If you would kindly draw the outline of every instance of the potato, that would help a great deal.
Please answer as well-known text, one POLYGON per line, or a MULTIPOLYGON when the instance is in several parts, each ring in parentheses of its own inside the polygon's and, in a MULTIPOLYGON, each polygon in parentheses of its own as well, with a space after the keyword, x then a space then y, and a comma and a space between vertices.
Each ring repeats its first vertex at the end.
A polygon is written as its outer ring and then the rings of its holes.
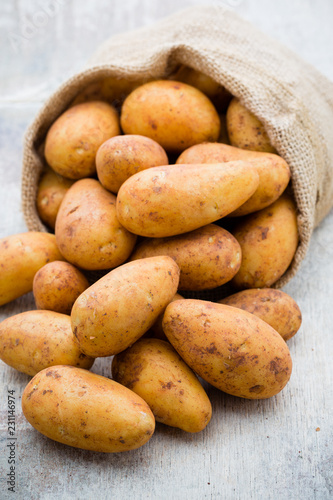
POLYGON ((127 231, 118 221, 116 213, 116 196, 104 189, 98 181, 93 179, 82 179, 74 184, 67 193, 62 203, 57 216, 55 231, 57 243, 61 252, 69 262, 83 269, 90 270, 100 270, 113 268, 123 263, 128 257, 132 251, 136 241, 136 236, 127 231))
POLYGON ((151 327, 165 307, 171 301, 177 290, 179 279, 179 267, 168 255, 137 260, 123 265, 113 270, 95 283, 79 296, 74 304, 71 315, 73 332, 77 339, 81 351, 88 355, 95 357, 111 356, 124 350, 135 342, 151 327))
POLYGON ((39 372, 27 385, 22 396, 22 410, 29 423, 37 430, 47 437, 56 441, 73 447, 100 452, 118 452, 136 449, 145 444, 151 437, 155 428, 155 419, 147 404, 137 395, 128 389, 114 381, 102 376, 78 368, 67 366, 56 366, 39 372))
POLYGON ((229 103, 232 98, 232 96, 225 88, 210 77, 199 71, 189 67, 185 66, 181 66, 172 79, 185 83, 194 87, 198 89, 211 99, 215 106, 220 110, 225 111, 229 103))
POLYGON ((300 309, 296 302, 286 293, 280 290, 276 290, 268 288, 262 289, 250 289, 239 292, 219 301, 220 303, 239 308, 247 311, 257 316, 274 328, 282 337, 286 341, 295 335, 301 326, 302 318, 300 309))
POLYGON ((271 286, 283 275, 290 265, 296 251, 298 243, 298 234, 295 202, 288 196, 283 194, 275 203, 260 211, 247 216, 235 226, 232 233, 240 244, 242 251, 242 261, 240 269, 231 282, 238 289, 250 288, 266 288, 271 286))
POLYGON ((149 137, 157 142, 168 152, 180 152, 193 145, 206 141, 215 141, 219 138, 220 122, 218 114, 210 100, 196 88, 180 82, 168 80, 159 80, 147 83, 137 88, 126 98, 122 107, 120 121, 122 129, 125 134, 137 134, 149 137))
POLYGON ((118 114, 112 106, 102 101, 93 101, 76 105, 70 108, 61 115, 52 125, 47 133, 45 147, 45 157, 47 162, 53 170, 67 178, 74 179, 79 179, 91 176, 96 173, 95 159, 96 153, 100 145, 110 138, 120 133, 118 114))
POLYGON ((51 366, 61 364, 71 365, 89 369, 93 365, 94 359, 83 354, 79 349, 72 334, 70 316, 50 311, 36 310, 38 311, 28 311, 9 317, 0 323, 0 357, 5 363, 19 371, 32 376, 44 369, 51 366))
POLYGON ((251 151, 217 143, 206 143, 193 146, 182 153, 176 161, 177 164, 200 163, 215 163, 242 160, 250 162, 249 168, 256 169, 259 175, 259 184, 257 189, 251 197, 246 202, 228 216, 239 216, 254 212, 262 209, 276 201, 283 192, 287 186, 291 175, 289 165, 279 156, 274 154, 251 151))
POLYGON ((137 173, 124 182, 118 193, 117 200, 117 215, 120 222, 130 231, 141 236, 153 237, 167 237, 188 232, 220 219, 240 206, 251 196, 258 187, 259 177, 256 171, 250 168, 247 162, 240 161, 234 162, 206 165, 173 165, 162 167, 156 167, 137 173))
POLYGON ((36 204, 38 213, 42 221, 54 231, 56 218, 60 205, 66 193, 73 183, 75 181, 64 178, 48 167, 44 172, 39 182, 38 186, 37 199, 36 204))
POLYGON ((47 263, 56 260, 64 260, 56 244, 55 236, 47 233, 39 232, 27 232, 6 237, 0 240, 0 306, 5 304, 17 298, 26 293, 32 291, 34 275, 39 269, 47 263))
POLYGON ((120 187, 126 179, 138 172, 148 168, 163 165, 168 165, 168 158, 164 150, 158 143, 147 137, 136 135, 124 135, 113 137, 101 145, 97 152, 96 161, 97 174, 100 182, 107 189, 112 192, 117 193, 120 187))
POLYGON ((229 105, 227 112, 227 127, 231 145, 244 149, 263 152, 276 153, 276 149, 272 146, 264 126, 258 118, 244 106, 239 101, 237 98, 233 98, 229 105))
POLYGON ((89 283, 85 276, 76 268, 68 262, 54 261, 42 267, 35 275, 33 283, 33 293, 37 309, 45 310, 49 310, 69 315, 76 299, 85 289, 89 287, 89 283))
POLYGON ((148 239, 140 243, 131 256, 131 260, 161 255, 168 255, 174 259, 180 269, 179 290, 190 290, 194 291, 212 289, 222 285, 231 279, 237 272, 241 263, 241 249, 239 244, 235 238, 226 230, 214 224, 210 224, 188 233, 168 238, 162 238, 148 239))
POLYGON ((193 433, 203 430, 211 420, 212 408, 209 399, 199 381, 192 371, 184 362, 169 343, 158 339, 141 339, 131 347, 113 358, 112 367, 112 375, 115 380, 133 391, 145 400, 154 414, 156 421, 193 433))
POLYGON ((262 399, 272 397, 282 390, 290 378, 292 367, 292 363, 288 347, 280 335, 266 323, 254 315, 246 311, 225 305, 206 301, 191 299, 186 299, 173 302, 167 306, 163 321, 163 328, 168 339, 187 364, 202 378, 219 389, 229 394, 248 399, 262 399))
MULTIPOLYGON (((164 309, 159 315, 154 323, 151 327, 150 331, 148 332, 150 337, 159 339, 167 341, 167 339, 164 333, 162 326, 162 322, 164 314, 166 307, 164 309)), ((183 299, 183 298, 180 294, 176 293, 170 302, 183 299)))

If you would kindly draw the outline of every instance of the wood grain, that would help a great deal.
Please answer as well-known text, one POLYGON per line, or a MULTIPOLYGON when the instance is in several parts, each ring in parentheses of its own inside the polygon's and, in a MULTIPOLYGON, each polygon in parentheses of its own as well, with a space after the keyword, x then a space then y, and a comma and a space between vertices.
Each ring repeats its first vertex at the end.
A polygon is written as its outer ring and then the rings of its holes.
MULTIPOLYGON (((303 325, 297 335, 288 342, 293 360, 293 373, 289 385, 278 395, 266 401, 251 401, 235 398, 205 385, 213 406, 213 419, 204 432, 192 435, 158 424, 155 434, 148 444, 133 452, 109 455, 78 450, 53 442, 39 434, 24 419, 20 406, 20 398, 29 377, 0 363, 1 383, 0 435, 1 439, 0 468, 1 498, 14 498, 7 490, 6 475, 9 471, 7 440, 7 390, 16 390, 17 472, 16 498, 25 499, 131 499, 220 499, 233 500, 279 499, 327 500, 333 495, 332 466, 332 366, 333 342, 332 330, 333 274, 333 215, 332 211, 314 234, 308 255, 299 273, 284 290, 298 302, 303 314, 303 325)), ((183 7, 199 4, 227 4, 262 29, 282 41, 333 80, 333 32, 329 28, 329 20, 333 20, 333 4, 328 0, 282 1, 246 0, 212 1, 171 0, 162 3, 145 0, 50 1, 43 4, 56 4, 55 11, 42 16, 42 2, 18 0, 14 2, 2 2, 0 8, 1 45, 0 118, 0 237, 26 230, 20 209, 20 177, 23 133, 48 95, 66 78, 82 67, 97 45, 110 35, 148 24, 183 7), (34 24, 29 34, 29 22, 34 24)), ((1 308, 0 319, 35 307, 31 293, 1 308)), ((97 360, 92 371, 111 377, 110 358, 97 360)))

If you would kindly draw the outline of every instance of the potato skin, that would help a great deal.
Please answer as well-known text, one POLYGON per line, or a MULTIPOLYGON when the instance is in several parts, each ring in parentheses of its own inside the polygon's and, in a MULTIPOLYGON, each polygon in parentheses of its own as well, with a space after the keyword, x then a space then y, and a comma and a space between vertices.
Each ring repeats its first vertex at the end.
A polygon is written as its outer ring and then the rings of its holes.
POLYGON ((89 287, 89 283, 86 277, 76 268, 71 263, 59 261, 54 261, 42 267, 35 275, 33 283, 33 293, 37 309, 54 311, 64 314, 70 315, 71 310, 74 303, 77 298, 85 289, 89 287))
POLYGON ((96 159, 96 163, 97 173, 99 180, 104 187, 113 193, 117 193, 121 185, 131 176, 138 172, 148 168, 164 165, 168 165, 169 161, 165 151, 157 142, 147 137, 136 135, 123 135, 111 138, 102 144, 97 152, 96 159))
MULTIPOLYGON (((148 333, 149 333, 148 337, 155 338, 166 341, 168 340, 165 335, 162 326, 162 322, 165 310, 167 306, 166 306, 162 312, 159 315, 148 333)), ((176 293, 170 302, 183 299, 184 298, 180 294, 176 293)))
POLYGON ((286 341, 295 335, 301 326, 302 318, 300 309, 296 302, 289 295, 282 291, 268 288, 262 289, 248 289, 229 296, 219 301, 219 303, 242 309, 247 311, 257 316, 274 328, 282 337, 286 341))
POLYGON ((204 143, 192 147, 184 151, 177 160, 175 164, 202 163, 215 163, 242 160, 249 162, 249 168, 253 168, 257 170, 259 177, 259 184, 257 189, 247 201, 233 212, 228 217, 245 215, 262 209, 271 204, 279 198, 287 186, 291 177, 290 168, 283 158, 275 154, 251 151, 230 146, 226 144, 214 143, 204 143))
POLYGON ((248 163, 243 161, 205 165, 200 164, 186 165, 171 165, 163 167, 156 167, 137 173, 124 182, 118 193, 117 200, 117 215, 120 222, 130 231, 141 236, 152 237, 167 237, 191 231, 215 221, 233 211, 245 202, 258 187, 259 177, 256 171, 248 168, 248 163))
POLYGON ((119 223, 116 213, 116 196, 104 189, 98 181, 93 179, 81 179, 72 186, 67 193, 62 203, 57 216, 55 231, 57 243, 62 253, 69 262, 80 268, 88 270, 100 270, 113 268, 123 263, 128 257, 132 251, 136 241, 136 236, 132 234, 119 223))
POLYGON ((27 385, 22 396, 22 410, 29 423, 37 430, 49 438, 61 443, 78 448, 106 453, 127 451, 138 448, 147 442, 153 434, 155 426, 155 420, 147 404, 136 394, 112 380, 85 370, 68 366, 54 366, 38 373, 27 385))
POLYGON ((180 152, 193 145, 206 141, 214 141, 218 139, 220 130, 220 121, 216 110, 212 103, 201 91, 185 83, 169 80, 157 80, 143 85, 137 88, 126 98, 122 107, 120 121, 122 129, 125 134, 137 134, 149 137, 157 142, 168 152, 180 152))
POLYGON ((132 390, 146 401, 153 413, 156 420, 170 426, 179 428, 187 432, 198 432, 204 429, 211 419, 212 409, 209 399, 199 381, 195 375, 169 343, 158 339, 141 339, 125 351, 115 356, 112 363, 112 376, 118 382, 132 390))
POLYGON ((100 145, 112 136, 119 135, 120 131, 119 124, 119 118, 116 110, 110 105, 105 102, 99 101, 92 101, 76 105, 70 108, 61 115, 52 125, 47 133, 45 147, 45 157, 47 162, 53 170, 65 177, 72 179, 79 179, 96 174, 95 158, 96 153, 100 145))
POLYGON ((272 153, 277 153, 276 149, 271 144, 264 126, 258 118, 244 106, 240 102, 235 96, 229 104, 227 111, 227 127, 231 145, 237 147, 248 150, 272 153))
POLYGON ((74 181, 63 177, 58 174, 48 167, 44 172, 39 182, 38 186, 37 199, 36 204, 38 213, 42 221, 54 231, 56 218, 60 205, 66 193, 73 183, 74 181))
POLYGON ((290 197, 284 194, 275 203, 260 211, 247 216, 237 224, 232 233, 238 241, 242 249, 242 261, 240 269, 232 280, 233 285, 238 289, 253 288, 267 288, 276 282, 284 273, 290 265, 296 251, 298 243, 298 235, 296 209, 294 202, 290 197))
POLYGON ((254 315, 237 308, 211 302, 192 299, 187 299, 173 302, 167 306, 163 321, 163 328, 170 342, 184 360, 198 375, 211 384, 224 392, 240 397, 250 399, 263 399, 271 397, 281 391, 288 381, 291 375, 292 363, 288 347, 280 335, 266 323, 254 315))
POLYGON ((179 279, 179 269, 174 260, 167 256, 146 258, 130 262, 118 267, 103 277, 82 293, 73 306, 71 315, 73 331, 81 351, 93 357, 101 357, 114 355, 126 349, 146 333, 166 306, 172 299, 177 290, 179 279))
POLYGON ((48 233, 38 232, 25 232, 0 239, 0 306, 5 304, 31 291, 33 286, 33 279, 36 272, 47 263, 56 260, 64 260, 56 244, 56 240, 54 235, 48 233))
POLYGON ((241 263, 241 249, 239 243, 228 231, 214 224, 210 224, 188 233, 168 238, 163 238, 147 239, 138 245, 131 256, 131 260, 160 255, 168 255, 174 259, 180 269, 179 290, 190 290, 194 291, 212 289, 222 285, 231 280, 233 276, 237 273, 241 263))
POLYGON ((82 368, 89 369, 93 365, 94 359, 83 354, 79 349, 72 334, 70 316, 50 311, 37 310, 24 312, 10 317, 0 323, 0 357, 5 363, 19 371, 27 374, 33 376, 40 371, 46 368, 54 365, 63 364, 76 366, 82 368))

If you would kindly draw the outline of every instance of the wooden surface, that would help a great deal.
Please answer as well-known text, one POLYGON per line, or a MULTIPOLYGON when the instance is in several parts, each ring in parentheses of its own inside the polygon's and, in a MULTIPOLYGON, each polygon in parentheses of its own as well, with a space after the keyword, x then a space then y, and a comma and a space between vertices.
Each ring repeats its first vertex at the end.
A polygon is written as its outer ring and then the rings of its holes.
MULTIPOLYGON (((1 363, 1 410, 0 497, 27 499, 179 499, 282 499, 329 499, 333 496, 332 469, 332 390, 333 215, 332 211, 314 234, 308 255, 299 273, 285 289, 299 304, 303 313, 303 325, 298 334, 288 342, 294 364, 292 377, 286 388, 276 397, 263 401, 248 401, 229 396, 211 387, 207 388, 213 407, 213 419, 204 432, 192 435, 159 424, 149 444, 133 452, 108 455, 73 449, 51 441, 39 434, 26 422, 21 412, 20 397, 30 377, 19 373, 1 363), (7 425, 7 389, 16 391, 16 494, 7 491, 8 456, 7 425)), ((333 80, 333 4, 328 0, 269 0, 235 0, 216 2, 181 0, 154 3, 150 0, 87 0, 55 0, 47 2, 17 0, 0 3, 1 52, 0 111, 0 237, 26 230, 20 207, 20 184, 22 136, 46 97, 66 78, 81 68, 98 44, 110 35, 144 25, 187 6, 208 3, 228 5, 262 29, 283 42, 333 80), (43 16, 41 4, 51 4, 53 11, 43 16)), ((0 319, 35 307, 32 296, 28 295, 0 308, 0 319)), ((110 359, 96 360, 93 371, 110 377, 110 359)))

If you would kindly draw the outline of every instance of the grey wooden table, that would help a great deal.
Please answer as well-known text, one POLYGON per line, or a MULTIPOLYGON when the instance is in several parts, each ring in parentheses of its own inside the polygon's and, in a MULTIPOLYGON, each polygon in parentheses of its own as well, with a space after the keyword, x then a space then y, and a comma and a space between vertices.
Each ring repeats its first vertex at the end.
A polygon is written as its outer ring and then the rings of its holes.
MULTIPOLYGON (((264 500, 311 499, 323 500, 332 498, 332 375, 333 229, 333 215, 332 211, 314 234, 308 255, 299 273, 285 289, 299 304, 303 313, 303 325, 297 336, 288 341, 294 364, 293 375, 287 387, 276 397, 263 401, 248 401, 229 396, 211 387, 207 389, 213 405, 213 418, 206 430, 193 436, 160 424, 147 445, 133 452, 107 455, 73 449, 47 439, 31 428, 22 415, 20 403, 21 394, 29 378, 0 363, 1 378, 0 451, 0 497, 26 499, 169 499, 260 499, 264 500), (16 493, 8 491, 9 455, 7 425, 8 419, 7 390, 15 391, 16 405, 16 493)), ((153 2, 149 0, 86 0, 15 1, 5 0, 0 3, 0 72, 0 237, 26 230, 20 207, 20 178, 23 133, 48 95, 66 78, 81 68, 98 44, 110 35, 148 24, 183 7, 199 4, 224 4, 235 10, 266 32, 282 41, 333 80, 333 3, 329 0, 234 0, 215 2, 188 0, 170 0, 166 2, 153 2)), ((0 319, 35 307, 29 294, 0 309, 0 319)), ((110 363, 108 359, 99 359, 92 370, 110 377, 110 363)))

